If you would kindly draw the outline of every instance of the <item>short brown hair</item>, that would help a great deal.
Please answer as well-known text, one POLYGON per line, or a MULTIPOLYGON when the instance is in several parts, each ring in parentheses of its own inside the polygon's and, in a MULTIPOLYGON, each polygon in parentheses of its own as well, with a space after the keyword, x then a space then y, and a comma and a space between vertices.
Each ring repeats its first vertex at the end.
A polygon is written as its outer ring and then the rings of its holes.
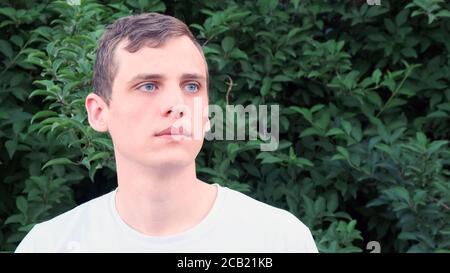
MULTIPOLYGON (((97 47, 95 65, 94 63, 93 83, 94 93, 98 95, 104 99, 108 105, 112 94, 112 84, 117 72, 117 66, 114 61, 114 54, 117 44, 124 39, 128 39, 129 43, 124 49, 132 53, 137 51, 144 46, 155 47, 161 46, 170 38, 182 36, 186 36, 190 38, 204 57, 201 46, 196 39, 186 24, 174 17, 157 13, 144 13, 142 14, 129 16, 121 18, 106 27, 106 31, 102 36, 97 47)), ((207 74, 209 70, 206 68, 207 74)))

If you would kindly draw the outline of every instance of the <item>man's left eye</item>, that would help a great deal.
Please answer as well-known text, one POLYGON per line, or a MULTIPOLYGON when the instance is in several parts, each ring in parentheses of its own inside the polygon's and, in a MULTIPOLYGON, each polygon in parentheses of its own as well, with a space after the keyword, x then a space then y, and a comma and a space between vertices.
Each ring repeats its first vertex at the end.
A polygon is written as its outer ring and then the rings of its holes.
POLYGON ((186 90, 189 92, 193 93, 198 92, 199 88, 199 85, 195 83, 189 83, 185 85, 186 90))

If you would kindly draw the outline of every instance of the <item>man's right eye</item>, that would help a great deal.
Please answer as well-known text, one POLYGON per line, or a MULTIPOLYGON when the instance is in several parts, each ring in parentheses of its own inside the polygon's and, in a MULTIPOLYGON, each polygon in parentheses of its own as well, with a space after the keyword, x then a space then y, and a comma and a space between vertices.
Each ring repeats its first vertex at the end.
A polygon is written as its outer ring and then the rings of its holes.
POLYGON ((138 90, 146 92, 154 92, 156 89, 157 88, 155 83, 146 83, 142 85, 138 88, 138 90))

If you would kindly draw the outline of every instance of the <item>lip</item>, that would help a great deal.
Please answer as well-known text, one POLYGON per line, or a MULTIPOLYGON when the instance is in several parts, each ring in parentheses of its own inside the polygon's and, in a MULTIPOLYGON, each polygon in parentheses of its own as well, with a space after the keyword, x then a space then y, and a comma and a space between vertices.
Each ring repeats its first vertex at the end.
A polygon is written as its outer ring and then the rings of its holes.
POLYGON ((182 127, 177 128, 173 126, 171 126, 155 134, 155 137, 163 139, 176 140, 180 140, 188 138, 192 137, 191 136, 190 132, 186 128, 182 127))

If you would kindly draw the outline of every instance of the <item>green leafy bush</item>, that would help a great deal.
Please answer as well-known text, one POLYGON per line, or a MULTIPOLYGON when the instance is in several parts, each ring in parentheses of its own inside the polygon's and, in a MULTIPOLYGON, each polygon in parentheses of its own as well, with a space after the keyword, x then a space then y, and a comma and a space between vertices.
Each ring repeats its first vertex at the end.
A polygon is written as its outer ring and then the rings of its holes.
POLYGON ((450 3, 440 0, 382 1, 380 6, 370 6, 364 1, 263 0, 255 1, 167 1, 151 0, 103 1, 81 0, 79 5, 69 5, 77 1, 6 1, 0 5, 0 178, 0 250, 12 251, 34 224, 52 217, 113 188, 116 180, 112 143, 107 134, 96 133, 88 126, 83 100, 91 90, 92 69, 96 44, 105 26, 120 17, 136 13, 155 11, 173 15, 187 22, 203 44, 210 70, 210 102, 224 107, 228 104, 280 105, 280 146, 275 152, 259 151, 259 141, 206 141, 197 161, 198 175, 202 179, 242 191, 262 201, 291 211, 310 227, 321 252, 362 252, 369 241, 379 241, 382 252, 450 252, 450 150, 448 145, 450 104, 450 3))

